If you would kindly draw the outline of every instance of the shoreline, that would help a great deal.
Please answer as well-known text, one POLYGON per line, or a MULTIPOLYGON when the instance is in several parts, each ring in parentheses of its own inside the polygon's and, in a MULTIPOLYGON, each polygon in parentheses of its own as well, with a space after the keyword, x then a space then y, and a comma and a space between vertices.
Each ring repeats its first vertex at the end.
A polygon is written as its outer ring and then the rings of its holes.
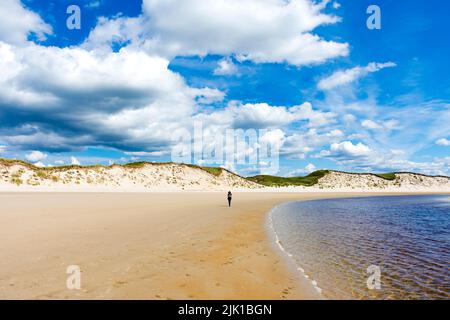
POLYGON ((290 271, 298 277, 298 281, 303 284, 301 285, 304 289, 307 286, 315 290, 315 294, 310 297, 311 299, 320 300, 325 300, 326 298, 322 293, 322 289, 318 286, 316 281, 308 276, 303 268, 295 263, 296 262, 292 259, 293 255, 285 249, 273 225, 273 214, 277 209, 278 207, 287 203, 300 201, 301 202, 309 200, 294 200, 276 204, 267 214, 266 222, 269 235, 268 236, 272 242, 274 249, 279 254, 283 256, 288 267, 290 271))
POLYGON ((305 270, 292 259, 293 255, 284 248, 273 225, 272 218, 273 215, 279 206, 288 204, 289 203, 311 201, 319 201, 338 198, 341 199, 366 198, 375 197, 387 197, 404 196, 437 195, 441 196, 446 195, 450 196, 450 192, 418 192, 380 193, 372 194, 352 194, 348 193, 347 196, 342 197, 335 194, 331 196, 313 198, 309 199, 303 199, 291 200, 276 204, 271 210, 267 212, 266 218, 266 222, 268 232, 268 236, 273 245, 274 250, 285 259, 286 264, 288 265, 291 273, 296 275, 302 284, 309 286, 315 290, 317 295, 316 299, 329 299, 322 294, 323 289, 318 286, 317 281, 305 273, 305 270))
POLYGON ((315 193, 248 192, 235 193, 232 208, 227 208, 224 194, 215 192, 178 192, 174 193, 0 193, 0 199, 4 205, 0 215, 0 298, 9 299, 251 299, 318 299, 317 293, 305 282, 298 281, 298 274, 293 273, 283 257, 275 249, 267 229, 267 214, 279 204, 292 201, 379 195, 414 195, 431 193, 346 193, 329 192, 315 193), (69 291, 65 286, 67 276, 66 267, 73 264, 81 265, 83 277, 81 291, 69 291))

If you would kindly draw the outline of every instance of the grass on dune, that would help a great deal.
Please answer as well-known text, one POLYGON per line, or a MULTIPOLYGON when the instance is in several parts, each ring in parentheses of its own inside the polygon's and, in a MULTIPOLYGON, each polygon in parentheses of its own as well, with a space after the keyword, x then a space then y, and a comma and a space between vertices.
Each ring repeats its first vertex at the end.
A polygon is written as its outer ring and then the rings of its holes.
POLYGON ((215 176, 219 176, 222 172, 223 169, 219 167, 197 167, 215 176))
MULTIPOLYGON (((0 158, 0 164, 9 166, 14 165, 21 165, 31 170, 40 172, 45 171, 61 171, 73 169, 83 169, 106 168, 110 167, 112 166, 96 165, 90 165, 86 166, 76 165, 70 165, 50 167, 37 167, 30 163, 21 160, 0 158)), ((204 167, 190 164, 186 164, 167 162, 156 163, 150 162, 142 161, 140 162, 136 162, 124 164, 114 164, 113 166, 123 167, 128 168, 132 168, 136 169, 145 167, 147 165, 167 165, 172 164, 185 165, 194 168, 203 170, 215 176, 219 176, 222 172, 224 168, 218 167, 204 167)))
POLYGON ((266 175, 261 175, 248 178, 248 180, 267 186, 312 186, 318 183, 318 180, 326 175, 330 171, 326 170, 318 170, 306 176, 302 177, 281 177, 266 175))
POLYGON ((167 165, 171 164, 184 165, 192 168, 199 169, 200 169, 209 173, 215 176, 219 176, 222 173, 223 169, 219 167, 206 167, 189 164, 185 164, 169 162, 159 163, 151 163, 147 162, 143 161, 145 162, 138 162, 130 163, 122 165, 120 165, 124 167, 135 168, 141 168, 148 164, 151 165, 167 165))
POLYGON ((396 177, 395 173, 385 173, 383 174, 374 174, 377 176, 386 180, 391 180, 391 181, 396 179, 396 177))

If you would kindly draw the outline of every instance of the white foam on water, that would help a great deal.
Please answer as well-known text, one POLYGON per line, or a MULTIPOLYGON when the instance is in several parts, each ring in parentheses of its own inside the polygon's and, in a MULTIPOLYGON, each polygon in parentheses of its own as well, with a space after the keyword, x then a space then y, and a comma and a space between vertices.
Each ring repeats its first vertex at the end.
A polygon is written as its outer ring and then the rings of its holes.
POLYGON ((310 277, 306 274, 304 269, 297 265, 297 264, 294 258, 293 260, 293 255, 286 250, 283 246, 281 240, 280 240, 278 235, 274 228, 272 216, 273 212, 274 211, 276 207, 275 207, 269 212, 268 217, 269 228, 273 231, 272 232, 275 238, 275 242, 276 242, 279 248, 294 264, 304 277, 305 279, 309 279, 310 280, 312 285, 316 291, 320 294, 322 293, 322 289, 318 286, 317 281, 310 279, 310 277))

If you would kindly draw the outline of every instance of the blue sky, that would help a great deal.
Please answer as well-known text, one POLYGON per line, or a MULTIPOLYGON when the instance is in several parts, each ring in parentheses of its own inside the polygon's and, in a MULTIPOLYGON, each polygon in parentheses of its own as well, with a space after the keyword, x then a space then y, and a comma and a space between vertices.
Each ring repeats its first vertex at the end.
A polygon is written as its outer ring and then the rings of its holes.
MULTIPOLYGON (((279 149, 280 167, 275 174, 302 175, 321 168, 366 172, 413 171, 431 174, 450 174, 450 94, 449 67, 450 45, 447 18, 450 5, 444 1, 338 1, 219 0, 210 6, 206 0, 175 1, 150 0, 138 1, 92 0, 67 1, 5 0, 0 6, 0 69, 4 75, 0 80, 0 156, 27 160, 41 166, 69 164, 106 164, 136 161, 171 161, 173 149, 187 147, 173 139, 174 132, 193 132, 194 123, 201 122, 204 130, 203 143, 208 146, 228 129, 265 130, 258 142, 269 141, 279 149), (367 7, 375 3, 381 8, 381 30, 370 30, 366 27, 367 7), (69 30, 66 25, 67 6, 77 4, 81 11, 81 30, 69 30)), ((265 173, 265 163, 225 161, 221 162, 192 158, 190 162, 224 166, 245 175, 265 173)), ((247 157, 258 148, 248 144, 247 157)))

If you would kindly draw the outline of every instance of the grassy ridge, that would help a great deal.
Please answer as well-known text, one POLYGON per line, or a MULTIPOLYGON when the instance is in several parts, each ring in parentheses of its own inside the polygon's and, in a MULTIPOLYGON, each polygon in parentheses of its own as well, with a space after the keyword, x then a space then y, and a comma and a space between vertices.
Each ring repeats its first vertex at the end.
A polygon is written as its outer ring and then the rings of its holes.
POLYGON ((0 164, 8 166, 17 165, 21 165, 31 170, 36 172, 51 171, 63 171, 73 169, 87 169, 104 168, 119 167, 137 169, 145 167, 147 165, 168 165, 172 164, 183 165, 193 168, 200 169, 212 175, 217 176, 221 174, 224 169, 220 167, 206 167, 189 164, 176 163, 170 162, 162 162, 160 163, 143 161, 124 164, 115 164, 107 166, 103 165, 89 165, 85 166, 79 165, 69 165, 49 167, 38 167, 32 164, 22 160, 0 158, 0 164))
MULTIPOLYGON (((115 164, 111 166, 95 165, 84 166, 76 165, 72 165, 49 167, 37 167, 30 163, 20 160, 0 158, 0 164, 8 166, 16 165, 21 165, 30 169, 42 176, 56 172, 73 169, 87 169, 110 168, 116 166, 126 168, 141 168, 147 165, 165 165, 174 164, 183 165, 202 170, 216 177, 220 175, 225 169, 218 167, 206 167, 189 164, 185 164, 168 162, 163 163, 145 162, 139 162, 124 164, 115 164)), ((242 177, 244 179, 266 186, 312 186, 318 183, 318 180, 330 172, 330 170, 319 170, 303 177, 282 177, 266 175, 260 175, 246 178, 242 177)), ((396 173, 384 173, 380 174, 371 174, 383 179, 392 181, 396 179, 396 173)), ((354 174, 369 175, 372 173, 351 173, 354 174)), ((401 172, 404 173, 411 173, 409 172, 401 172)), ((427 176, 422 174, 418 175, 427 176)))
POLYGON ((386 180, 395 180, 396 176, 395 173, 386 173, 384 174, 374 174, 377 176, 386 180))
POLYGON ((318 183, 318 180, 326 175, 330 171, 326 170, 318 170, 304 177, 287 177, 289 178, 266 175, 260 175, 252 177, 247 178, 247 179, 256 183, 261 184, 267 186, 312 186, 318 183))
MULTIPOLYGON (((252 177, 246 178, 249 180, 262 185, 267 186, 275 187, 288 186, 313 186, 318 183, 318 180, 323 177, 331 171, 328 170, 318 170, 306 176, 302 177, 282 177, 266 175, 260 175, 252 177)), ((376 176, 383 179, 392 181, 396 179, 395 173, 385 173, 383 174, 373 174, 376 176)))

